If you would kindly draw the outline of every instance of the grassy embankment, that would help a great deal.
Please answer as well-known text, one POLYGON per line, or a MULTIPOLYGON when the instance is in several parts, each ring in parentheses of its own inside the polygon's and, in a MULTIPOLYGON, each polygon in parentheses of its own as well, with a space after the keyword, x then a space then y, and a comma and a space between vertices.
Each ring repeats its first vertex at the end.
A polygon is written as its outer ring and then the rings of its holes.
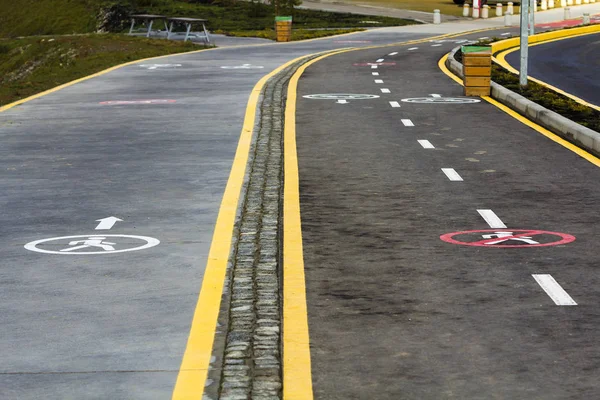
MULTIPOLYGON (((146 39, 117 34, 105 35, 91 34, 96 30, 98 10, 102 6, 116 1, 94 0, 0 0, 0 43, 0 107, 7 104, 62 84, 122 63, 139 59, 200 49, 197 45, 159 39, 146 39)), ((203 4, 194 4, 176 0, 123 0, 118 3, 129 7, 130 11, 162 14, 173 16, 202 17, 209 20, 209 30, 214 31, 229 32, 243 36, 274 38, 273 24, 274 16, 272 7, 257 3, 222 1, 211 5, 203 4)), ((360 21, 378 21, 377 26, 404 25, 412 22, 393 18, 375 17, 302 10, 295 10, 293 40, 326 36, 349 32, 371 24, 360 21), (317 28, 350 27, 357 29, 321 30, 317 28)))

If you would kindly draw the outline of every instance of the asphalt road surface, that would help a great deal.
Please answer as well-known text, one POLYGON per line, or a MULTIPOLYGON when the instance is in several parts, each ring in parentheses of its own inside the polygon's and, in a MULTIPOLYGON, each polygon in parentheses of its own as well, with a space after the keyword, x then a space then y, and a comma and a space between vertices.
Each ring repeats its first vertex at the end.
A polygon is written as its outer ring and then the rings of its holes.
MULTIPOLYGON (((529 67, 529 75, 600 107, 600 83, 598 79, 597 72, 600 67, 600 33, 583 36, 556 41, 529 47, 530 58, 529 67)), ((509 54, 506 58, 509 64, 518 70, 520 66, 520 56, 518 51, 509 54)))
MULTIPOLYGON (((0 115, 0 203, 3 207, 0 228, 2 263, 0 267, 0 355, 0 399, 161 399, 170 398, 189 334, 215 222, 239 138, 249 94, 256 82, 269 71, 298 56, 336 48, 393 43, 447 32, 478 28, 476 24, 455 26, 432 26, 392 28, 301 43, 220 49, 141 62, 80 83, 6 111, 0 115)), ((448 51, 454 43, 446 40, 442 47, 448 51)))
POLYGON ((316 399, 600 399, 599 296, 596 269, 600 215, 595 211, 600 199, 600 172, 597 167, 484 101, 468 103, 442 101, 462 97, 462 88, 437 69, 437 62, 448 49, 429 44, 357 51, 329 57, 309 67, 299 83, 297 125, 301 209, 314 392, 316 399), (303 98, 309 94, 376 94, 379 98, 336 100, 303 98), (362 65, 379 60, 382 64, 374 68, 362 65))

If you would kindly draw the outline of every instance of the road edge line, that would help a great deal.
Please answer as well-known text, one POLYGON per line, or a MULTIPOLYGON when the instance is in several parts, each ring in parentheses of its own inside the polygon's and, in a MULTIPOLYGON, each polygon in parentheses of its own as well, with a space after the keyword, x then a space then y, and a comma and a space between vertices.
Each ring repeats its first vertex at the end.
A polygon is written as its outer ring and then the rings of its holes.
MULTIPOLYGON (((600 167, 600 159, 590 153, 562 138, 554 133, 530 120, 508 107, 494 99, 488 96, 482 96, 481 98, 498 108, 523 124, 528 126, 558 144, 573 152, 598 167, 600 167)), ((463 81, 446 67, 445 63, 449 56, 449 54, 445 54, 438 62, 438 66, 442 72, 459 84, 464 87, 463 81)))
POLYGON ((230 253, 238 206, 248 162, 254 130, 258 102, 265 84, 269 79, 289 66, 305 57, 301 56, 280 66, 260 79, 252 90, 247 105, 243 126, 230 173, 218 214, 214 230, 205 271, 203 278, 198 300, 193 315, 190 332, 172 396, 172 400, 185 400, 200 399, 203 394, 214 343, 214 338, 230 253))

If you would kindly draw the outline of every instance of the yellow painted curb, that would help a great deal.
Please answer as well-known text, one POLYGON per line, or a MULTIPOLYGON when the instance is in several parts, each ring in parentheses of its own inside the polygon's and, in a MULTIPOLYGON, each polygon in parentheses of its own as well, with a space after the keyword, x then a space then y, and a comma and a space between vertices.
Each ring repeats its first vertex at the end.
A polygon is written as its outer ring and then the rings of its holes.
MULTIPOLYGON (((600 159, 553 133, 547 129, 537 124, 511 109, 488 96, 484 96, 481 98, 493 105, 506 113, 515 119, 538 132, 553 141, 573 152, 596 166, 600 167, 600 159)), ((462 80, 448 69, 445 64, 449 54, 447 54, 439 60, 438 65, 441 70, 449 77, 462 86, 463 82, 462 80)))
POLYGON ((217 218, 201 289, 191 325, 190 333, 172 397, 173 400, 198 400, 202 398, 211 357, 214 338, 231 246, 239 199, 245 175, 254 129, 257 106, 261 92, 268 79, 304 57, 300 57, 284 64, 262 78, 254 87, 249 98, 242 130, 229 178, 225 190, 217 218))
MULTIPOLYGON (((528 75, 528 79, 565 96, 570 98, 578 103, 600 111, 600 106, 588 102, 576 96, 566 92, 560 89, 534 77, 528 75)), ((506 57, 513 52, 518 51, 521 47, 512 47, 501 51, 492 59, 498 64, 516 75, 520 75, 520 72, 514 68, 506 61, 506 57)), ((578 33, 568 36, 564 36, 557 38, 536 42, 529 45, 534 46, 572 38, 594 34, 600 32, 600 26, 597 26, 597 30, 593 32, 578 33)))

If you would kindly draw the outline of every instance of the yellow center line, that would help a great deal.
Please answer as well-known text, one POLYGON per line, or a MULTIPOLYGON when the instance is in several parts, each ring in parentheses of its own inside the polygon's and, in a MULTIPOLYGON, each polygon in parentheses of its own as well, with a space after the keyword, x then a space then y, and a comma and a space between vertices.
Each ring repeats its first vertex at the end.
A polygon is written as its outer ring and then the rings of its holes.
MULTIPOLYGON (((600 159, 591 154, 579 147, 571 143, 541 126, 526 118, 515 111, 488 96, 484 96, 481 98, 498 108, 517 120, 564 147, 578 155, 596 166, 600 167, 600 159)), ((463 85, 463 81, 446 67, 445 63, 449 55, 447 54, 439 60, 438 65, 441 70, 449 77, 461 85, 463 85)))

